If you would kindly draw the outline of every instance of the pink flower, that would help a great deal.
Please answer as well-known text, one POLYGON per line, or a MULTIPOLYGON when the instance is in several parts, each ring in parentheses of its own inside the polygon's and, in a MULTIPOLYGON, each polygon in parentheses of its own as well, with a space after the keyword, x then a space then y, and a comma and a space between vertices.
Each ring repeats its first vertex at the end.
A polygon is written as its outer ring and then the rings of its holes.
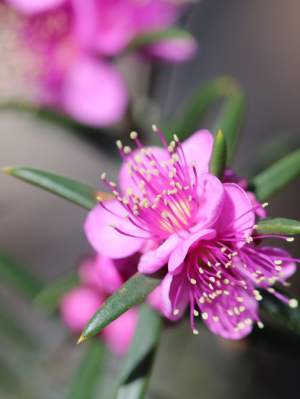
MULTIPOLYGON (((73 289, 64 296, 61 302, 60 307, 61 315, 64 322, 73 332, 80 333, 87 323, 106 299, 110 295, 121 286, 124 281, 132 274, 132 270, 137 261, 136 257, 131 257, 127 259, 113 260, 100 255, 95 255, 85 259, 80 266, 79 273, 81 282, 79 286, 73 289)), ((128 311, 108 326, 101 332, 101 336, 112 352, 118 355, 123 355, 127 350, 129 346, 136 327, 137 317, 137 311, 133 308, 128 311)))
POLYGON ((123 161, 119 178, 119 186, 102 176, 103 181, 112 189, 116 199, 105 203, 101 202, 89 213, 85 225, 86 234, 93 248, 106 256, 116 259, 141 252, 138 268, 140 272, 152 274, 167 266, 167 273, 152 299, 155 305, 157 294, 162 296, 163 313, 170 319, 175 320, 182 316, 189 304, 192 330, 197 333, 195 318, 200 315, 210 330, 223 337, 233 339, 241 338, 250 332, 255 322, 260 326, 257 301, 262 297, 256 288, 266 288, 285 301, 289 302, 271 287, 276 282, 282 282, 294 272, 296 262, 286 252, 276 248, 258 246, 256 241, 261 238, 255 234, 255 208, 245 190, 236 183, 221 183, 218 178, 207 173, 214 137, 207 131, 199 131, 181 144, 177 137, 168 146, 159 130, 155 128, 165 148, 151 147, 143 148, 135 131, 130 136, 137 148, 133 151, 128 147, 117 142, 123 161))
MULTIPOLYGON (((124 114, 127 108, 128 97, 126 86, 120 73, 113 64, 86 48, 86 34, 75 10, 69 2, 45 2, 18 0, 14 0, 14 4, 27 13, 21 20, 20 32, 24 42, 32 52, 33 57, 36 61, 36 67, 32 74, 39 86, 37 102, 64 111, 77 120, 83 123, 94 126, 106 126, 117 122, 124 114)), ((80 18, 89 18, 84 12, 80 18)), ((88 19, 85 23, 89 25, 88 19)))
POLYGON ((237 175, 231 170, 229 169, 225 171, 223 182, 230 182, 238 184, 242 188, 247 191, 247 194, 255 210, 256 215, 260 218, 264 218, 267 216, 265 208, 259 202, 251 191, 248 191, 248 182, 246 178, 237 175))
MULTIPOLYGON (((22 14, 20 31, 23 41, 31 51, 36 60, 36 69, 33 74, 38 83, 39 88, 37 101, 42 104, 62 110, 78 121, 93 126, 107 126, 118 122, 126 112, 128 101, 127 89, 121 74, 107 57, 115 56, 122 52, 137 35, 166 28, 174 23, 182 10, 182 6, 167 0, 138 1, 134 0, 91 0, 87 1, 77 0, 7 0, 5 1, 22 14)), ((188 59, 195 53, 196 43, 191 37, 174 40, 170 39, 149 47, 147 51, 155 56, 176 62, 188 59)))

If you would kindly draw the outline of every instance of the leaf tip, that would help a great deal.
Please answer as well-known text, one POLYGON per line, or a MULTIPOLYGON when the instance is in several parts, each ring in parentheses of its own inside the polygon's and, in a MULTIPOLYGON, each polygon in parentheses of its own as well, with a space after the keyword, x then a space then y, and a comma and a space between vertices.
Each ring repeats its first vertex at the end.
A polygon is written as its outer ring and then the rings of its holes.
POLYGON ((77 345, 85 341, 87 337, 86 337, 82 334, 79 338, 76 343, 77 345))
POLYGON ((9 167, 5 167, 1 168, 1 170, 4 174, 11 175, 13 170, 13 168, 8 166, 9 167))

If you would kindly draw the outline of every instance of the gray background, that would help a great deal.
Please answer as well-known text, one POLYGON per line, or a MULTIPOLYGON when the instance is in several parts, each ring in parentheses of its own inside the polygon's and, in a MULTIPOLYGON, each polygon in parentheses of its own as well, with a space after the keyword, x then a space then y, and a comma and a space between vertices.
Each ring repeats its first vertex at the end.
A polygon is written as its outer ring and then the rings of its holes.
MULTIPOLYGON (((300 142, 300 84, 300 23, 300 2, 296 0, 203 0, 187 19, 187 26, 199 38, 200 52, 195 60, 185 65, 170 67, 162 66, 157 78, 155 91, 165 115, 175 111, 200 81, 220 75, 230 74, 240 81, 247 93, 248 107, 247 120, 242 141, 235 165, 237 172, 252 173, 251 164, 260 165, 262 153, 277 143, 278 154, 284 148, 296 148, 300 142)), ((151 393, 156 398, 234 398, 260 396, 276 398, 290 398, 295 394, 298 383, 296 372, 299 365, 299 356, 284 355, 279 350, 257 349, 246 342, 234 344, 224 342, 205 332, 195 339, 186 327, 170 330, 164 334, 162 346, 154 372, 151 393)), ((45 279, 52 280, 75 267, 78 257, 89 250, 81 227, 86 213, 76 206, 0 174, 0 248, 21 260, 38 275, 45 279)), ((0 165, 28 164, 45 169, 50 169, 97 185, 101 172, 105 170, 114 176, 116 172, 113 161, 107 152, 98 150, 74 137, 61 128, 26 114, 8 111, 0 113, 0 165)), ((299 180, 272 200, 270 210, 271 214, 289 217, 300 218, 299 180)), ((29 305, 20 308, 29 320, 34 320, 36 330, 45 332, 49 328, 42 315, 31 312, 29 305)), ((61 346, 60 330, 55 328, 53 335, 48 333, 47 337, 52 343, 50 361, 57 360, 57 351, 61 346)), ((12 296, 4 290, 4 301, 11 301, 13 309, 18 308, 12 296)), ((294 244, 293 249, 296 254, 298 245, 294 244)), ((297 286, 298 274, 294 280, 297 286)))

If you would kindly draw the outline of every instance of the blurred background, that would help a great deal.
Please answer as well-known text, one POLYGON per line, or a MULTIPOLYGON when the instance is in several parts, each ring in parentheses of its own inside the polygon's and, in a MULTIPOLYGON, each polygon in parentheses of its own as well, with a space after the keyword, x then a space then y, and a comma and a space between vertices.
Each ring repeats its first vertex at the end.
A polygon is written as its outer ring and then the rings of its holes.
MULTIPOLYGON (((300 146, 299 84, 300 78, 300 27, 299 23, 300 3, 296 0, 255 0, 249 1, 227 0, 204 0, 193 6, 192 11, 184 17, 183 24, 198 38, 200 50, 196 58, 188 63, 174 66, 156 65, 153 94, 164 117, 175 113, 198 84, 205 80, 221 75, 231 75, 239 81, 247 95, 247 118, 235 164, 236 173, 251 176, 272 161, 300 146)), ((183 322, 181 328, 165 330, 151 383, 149 397, 158 399, 203 397, 209 399, 251 397, 292 398, 298 390, 297 371, 300 363, 300 351, 296 347, 291 351, 284 339, 267 346, 253 339, 233 344, 218 339, 202 329, 199 337, 193 337, 188 328, 183 322)), ((81 226, 87 213, 76 206, 6 176, 0 175, 1 194, 0 199, 0 249, 26 264, 28 268, 43 280, 52 281, 74 269, 81 255, 90 251, 81 226)), ((11 110, 0 110, 0 165, 29 165, 67 175, 98 186, 100 174, 105 171, 111 176, 117 176, 116 151, 112 145, 116 137, 86 139, 82 136, 75 135, 66 127, 38 117, 30 113, 11 110)), ((54 320, 50 320, 39 310, 17 296, 4 286, 0 286, 2 303, 19 315, 33 341, 43 348, 41 356, 30 359, 33 371, 28 366, 28 355, 21 348, 11 356, 10 343, 5 339, 0 341, 0 362, 8 363, 10 370, 18 369, 18 380, 23 394, 1 393, 1 398, 62 398, 65 387, 82 349, 67 341, 64 329, 54 320), (40 385, 38 394, 32 392, 35 385, 40 385)), ((24 98, 30 95, 31 85, 21 79, 17 69, 21 67, 20 58, 27 57, 21 52, 16 54, 15 47, 9 40, 6 19, 0 20, 0 48, 2 56, 0 67, 0 104, 17 96, 24 98)), ((300 219, 300 182, 298 181, 271 200, 269 214, 300 219)), ((300 291, 299 273, 294 277, 292 290, 296 293, 300 291)), ((124 69, 131 80, 136 75, 125 62, 124 69)), ((292 245, 293 254, 300 256, 299 244, 292 245)), ((4 374, 0 380, 7 381, 10 377, 4 374)))

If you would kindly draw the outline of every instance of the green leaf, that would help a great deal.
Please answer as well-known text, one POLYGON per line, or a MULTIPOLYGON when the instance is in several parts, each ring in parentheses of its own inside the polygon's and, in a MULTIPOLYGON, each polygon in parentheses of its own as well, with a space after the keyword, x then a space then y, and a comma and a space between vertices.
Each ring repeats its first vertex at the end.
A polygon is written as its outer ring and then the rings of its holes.
POLYGON ((116 399, 143 399, 146 393, 155 356, 159 343, 161 328, 162 325, 160 316, 146 305, 142 305, 140 312, 139 319, 135 334, 129 351, 123 363, 120 375, 120 384, 117 392, 116 399))
POLYGON ((253 181, 254 186, 257 198, 261 201, 266 201, 273 195, 281 190, 290 183, 295 180, 300 176, 300 148, 287 156, 278 161, 268 168, 256 176, 253 181))
MULTIPOLYGON (((232 115, 229 119, 229 110, 231 116, 233 113, 230 104, 239 102, 235 99, 243 95, 237 81, 230 77, 220 77, 204 83, 197 89, 185 106, 184 106, 179 118, 169 123, 170 129, 166 130, 166 136, 168 140, 171 140, 175 131, 181 140, 183 140, 199 128, 202 120, 210 108, 217 100, 222 99, 226 101, 222 111, 221 115, 218 119, 218 126, 214 127, 222 130, 226 136, 228 131, 232 131, 233 119, 232 115)), ((233 140, 230 137, 230 142, 233 140)))
MULTIPOLYGON (((289 306, 278 299, 273 295, 265 291, 264 291, 263 295, 262 308, 271 316, 273 320, 277 323, 283 328, 287 328, 294 332, 298 334, 300 333, 300 312, 299 307, 293 307, 289 306)), ((283 294, 288 297, 287 293, 280 289, 283 294)), ((293 301, 297 302, 294 298, 293 301)))
POLYGON ((212 130, 216 133, 220 128, 225 135, 227 147, 227 164, 231 161, 235 153, 241 129, 243 125, 245 117, 245 112, 246 104, 245 95, 241 89, 237 87, 235 92, 233 93, 226 99, 212 130))
POLYGON ((291 235, 295 235, 300 234, 300 221, 284 218, 269 218, 261 220, 258 224, 256 231, 260 234, 276 234, 291 235))
POLYGON ((172 27, 168 29, 152 31, 146 33, 138 36, 133 39, 128 46, 126 51, 134 51, 141 47, 149 45, 166 40, 179 39, 187 39, 194 40, 193 36, 188 32, 184 30, 177 27, 172 27))
POLYGON ((136 273, 117 291, 112 295, 106 301, 89 322, 85 328, 78 342, 81 342, 88 338, 97 334, 106 326, 121 315, 134 306, 142 303, 153 289, 158 286, 161 280, 138 273, 136 273))
POLYGON ((219 130, 216 135, 214 141, 214 142, 211 159, 210 160, 210 172, 221 179, 223 177, 226 166, 226 157, 227 151, 225 137, 222 131, 223 130, 219 130))
POLYGON ((9 286, 28 298, 33 299, 43 287, 45 285, 39 280, 31 273, 24 267, 19 264, 9 257, 2 254, 0 254, 0 276, 1 282, 9 286))
POLYGON ((35 303, 42 306, 44 308, 49 312, 52 312, 56 310, 64 294, 70 290, 78 285, 79 281, 77 274, 72 274, 60 279, 48 285, 37 295, 35 299, 35 303))
POLYGON ((4 172, 21 180, 41 188, 56 195, 74 203, 88 210, 94 207, 97 202, 96 197, 101 197, 105 199, 111 198, 110 194, 98 192, 94 189, 86 184, 69 178, 64 176, 26 166, 15 167, 10 167, 4 168, 4 172))
POLYGON ((92 339, 89 343, 87 350, 83 357, 82 361, 80 363, 79 367, 76 371, 67 396, 68 399, 92 399, 96 385, 100 376, 101 367, 103 363, 105 349, 101 341, 97 339, 92 339))

